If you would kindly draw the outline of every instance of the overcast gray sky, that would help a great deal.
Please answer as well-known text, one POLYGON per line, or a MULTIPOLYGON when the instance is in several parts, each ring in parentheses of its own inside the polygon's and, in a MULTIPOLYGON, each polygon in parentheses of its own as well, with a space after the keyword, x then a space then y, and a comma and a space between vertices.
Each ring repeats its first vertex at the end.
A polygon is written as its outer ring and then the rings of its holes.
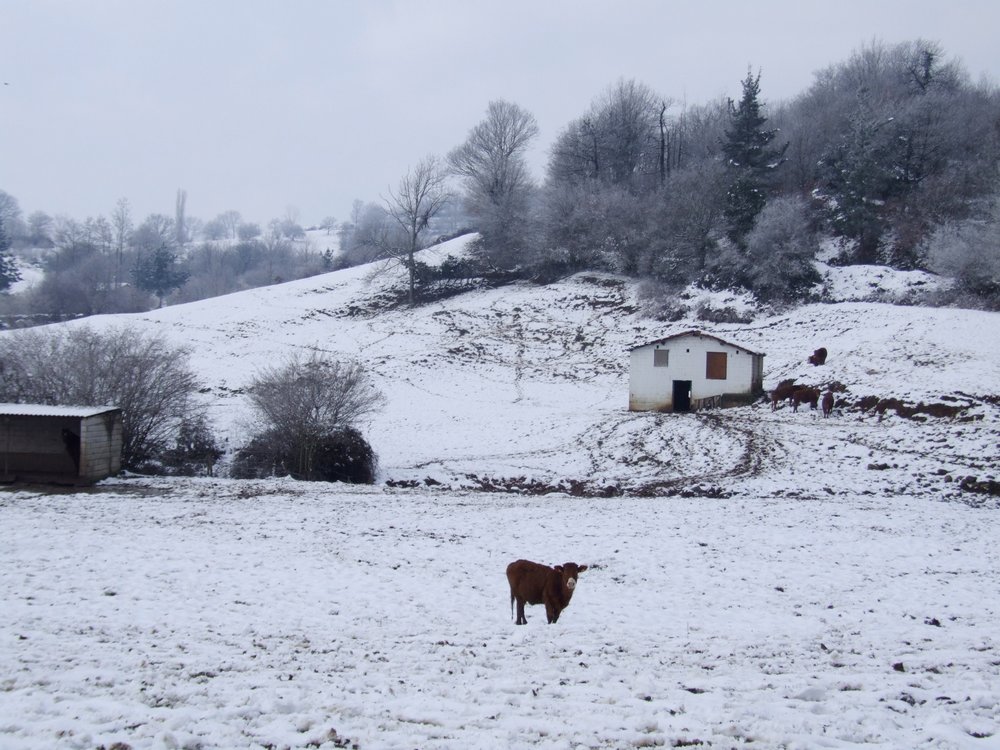
POLYGON ((816 71, 846 58, 858 47, 876 38, 891 43, 922 38, 937 41, 976 78, 1000 79, 1000 3, 995 0, 755 0, 615 0, 131 0, 0 0, 0 188, 17 198, 25 215, 36 210, 82 218, 110 213, 119 197, 129 198, 137 221, 154 212, 172 215, 177 188, 186 189, 188 215, 209 219, 230 208, 261 224, 294 208, 305 226, 330 215, 347 219, 353 199, 378 200, 416 161, 429 154, 443 155, 463 141, 493 98, 513 101, 535 114, 542 133, 532 162, 539 178, 549 145, 570 120, 581 115, 595 97, 620 78, 635 78, 665 96, 697 105, 721 96, 737 97, 749 65, 759 71, 765 101, 787 100, 807 89, 816 71))

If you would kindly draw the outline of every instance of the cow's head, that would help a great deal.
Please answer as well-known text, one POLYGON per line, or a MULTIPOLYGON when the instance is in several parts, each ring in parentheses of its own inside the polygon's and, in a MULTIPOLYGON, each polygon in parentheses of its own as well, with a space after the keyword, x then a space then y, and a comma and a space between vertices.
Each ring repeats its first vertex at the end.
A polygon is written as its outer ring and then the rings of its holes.
POLYGON ((587 570, 588 565, 579 565, 573 562, 568 562, 554 567, 561 577, 563 583, 569 591, 573 591, 576 585, 579 574, 587 570))

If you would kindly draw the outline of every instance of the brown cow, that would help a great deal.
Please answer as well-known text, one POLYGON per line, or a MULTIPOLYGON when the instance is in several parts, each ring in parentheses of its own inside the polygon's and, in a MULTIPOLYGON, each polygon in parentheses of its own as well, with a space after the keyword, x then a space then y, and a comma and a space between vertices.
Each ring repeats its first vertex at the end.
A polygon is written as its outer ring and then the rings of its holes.
POLYGON ((824 395, 822 401, 822 410, 824 418, 829 416, 832 412, 834 404, 834 395, 832 391, 827 391, 824 395))
POLYGON ((795 384, 794 379, 781 381, 771 394, 771 405, 772 411, 776 411, 778 403, 786 399, 790 399, 796 390, 803 387, 795 384))
POLYGON ((552 567, 522 559, 508 565, 506 572, 510 587, 512 616, 516 599, 517 603, 517 615, 516 624, 521 625, 527 622, 524 612, 525 604, 544 604, 549 625, 556 623, 562 610, 569 605, 579 574, 588 569, 588 565, 581 565, 571 562, 552 567))
POLYGON ((793 411, 797 412, 797 410, 800 404, 808 402, 811 409, 816 409, 819 401, 819 392, 817 389, 808 387, 799 387, 792 396, 793 411))
POLYGON ((815 366, 824 365, 827 357, 827 351, 825 347, 820 347, 814 351, 814 353, 808 357, 808 362, 815 366))

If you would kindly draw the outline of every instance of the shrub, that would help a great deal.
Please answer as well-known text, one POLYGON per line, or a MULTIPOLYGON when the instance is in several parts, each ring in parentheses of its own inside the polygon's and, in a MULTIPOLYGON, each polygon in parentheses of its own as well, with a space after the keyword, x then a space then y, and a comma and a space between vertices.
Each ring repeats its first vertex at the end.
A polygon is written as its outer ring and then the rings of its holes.
POLYGON ((982 299, 987 308, 1000 309, 1000 201, 996 201, 984 217, 943 224, 934 230, 921 248, 929 266, 935 272, 954 279, 957 291, 970 294, 982 299))
POLYGON ((203 414, 197 413, 186 417, 180 423, 174 446, 164 451, 160 459, 166 473, 184 476, 213 475, 215 465, 223 454, 203 414))
POLYGON ((340 362, 314 350, 308 357, 292 356, 282 366, 264 369, 254 380, 249 389, 249 397, 264 429, 240 452, 246 454, 242 461, 256 474, 268 468, 305 479, 321 479, 327 476, 338 476, 337 462, 347 461, 349 476, 365 476, 352 468, 355 461, 368 468, 374 477, 374 453, 352 425, 381 407, 383 397, 374 387, 366 371, 358 363, 340 362), (356 456, 348 448, 353 445, 357 448, 356 456))
POLYGON ((745 249, 731 244, 724 246, 710 265, 709 280, 714 288, 733 288, 741 286, 751 290, 759 300, 766 302, 790 302, 805 299, 813 286, 821 280, 814 263, 818 247, 816 238, 809 226, 805 201, 797 198, 778 198, 767 204, 760 213, 753 228, 745 237, 745 249))
POLYGON ((277 475, 288 475, 301 480, 370 484, 374 482, 377 470, 377 458, 373 449, 357 429, 346 426, 322 438, 314 446, 311 463, 307 468, 302 467, 300 454, 296 446, 283 444, 275 432, 265 432, 252 439, 249 444, 237 452, 231 468, 231 476, 244 479, 261 478, 277 475))

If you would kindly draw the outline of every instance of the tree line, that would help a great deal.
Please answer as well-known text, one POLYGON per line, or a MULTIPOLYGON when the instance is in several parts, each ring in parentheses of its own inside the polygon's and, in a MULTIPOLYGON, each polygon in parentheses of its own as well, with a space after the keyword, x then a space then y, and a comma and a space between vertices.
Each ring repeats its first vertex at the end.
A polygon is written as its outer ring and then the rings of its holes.
MULTIPOLYGON (((39 210, 24 218, 16 198, 0 190, 0 291, 7 289, 22 276, 12 252, 43 269, 42 280, 22 295, 0 295, 0 311, 8 328, 98 314, 144 311, 168 303, 183 303, 331 271, 337 238, 331 234, 329 246, 321 250, 301 240, 307 235, 294 210, 262 227, 257 223, 245 221, 239 212, 231 209, 206 222, 186 214, 186 191, 178 190, 174 216, 154 212, 136 224, 127 198, 120 199, 108 216, 89 217, 82 222, 65 216, 53 217, 39 210)), ((328 217, 320 226, 331 232, 337 222, 328 217)))
POLYGON ((321 253, 298 243, 304 232, 294 211, 262 228, 230 210, 207 222, 187 216, 184 191, 178 191, 174 215, 153 214, 135 227, 125 199, 106 217, 76 221, 35 212, 23 220, 14 199, 0 190, 0 289, 18 272, 8 257, 11 244, 41 248, 46 276, 30 294, 0 300, 9 313, 37 314, 49 319, 105 312, 124 312, 198 299, 381 259, 400 264, 409 279, 403 295, 412 305, 447 279, 545 282, 583 270, 608 271, 644 280, 651 297, 666 298, 688 284, 751 290, 761 302, 790 303, 810 297, 819 278, 814 263, 822 238, 835 239, 834 264, 875 263, 939 272, 956 280, 949 303, 1000 306, 1000 91, 990 82, 977 82, 936 43, 918 40, 891 45, 876 40, 817 73, 810 88, 790 101, 765 104, 763 72, 750 69, 741 81, 741 97, 687 106, 637 80, 620 80, 606 88, 556 136, 541 180, 530 173, 526 156, 540 134, 534 115, 513 102, 494 100, 463 142, 446 155, 422 157, 380 201, 356 201, 347 220, 323 219, 331 244, 321 253), (449 225, 479 232, 470 256, 431 270, 419 263, 417 252, 438 237, 445 213, 449 225))
POLYGON ((689 284, 750 290, 763 302, 791 302, 809 297, 818 278, 814 263, 821 238, 836 239, 835 264, 885 264, 902 269, 929 269, 955 278, 956 295, 973 295, 972 304, 1000 305, 1000 183, 1000 94, 994 84, 975 81, 935 43, 919 40, 893 45, 875 41, 818 73, 809 89, 790 101, 764 106, 761 71, 747 71, 740 98, 687 107, 636 80, 620 80, 601 93, 582 114, 563 129, 552 145, 543 181, 534 181, 527 167, 527 153, 539 133, 534 116, 517 104, 491 101, 483 120, 471 129, 466 140, 442 159, 428 156, 402 178, 398 189, 380 203, 359 203, 341 229, 343 258, 354 264, 380 257, 396 258, 409 271, 411 288, 423 276, 413 253, 447 190, 446 177, 459 179, 458 198, 479 238, 462 272, 472 275, 502 272, 515 277, 545 281, 582 270, 602 270, 648 280, 658 296, 689 284))

